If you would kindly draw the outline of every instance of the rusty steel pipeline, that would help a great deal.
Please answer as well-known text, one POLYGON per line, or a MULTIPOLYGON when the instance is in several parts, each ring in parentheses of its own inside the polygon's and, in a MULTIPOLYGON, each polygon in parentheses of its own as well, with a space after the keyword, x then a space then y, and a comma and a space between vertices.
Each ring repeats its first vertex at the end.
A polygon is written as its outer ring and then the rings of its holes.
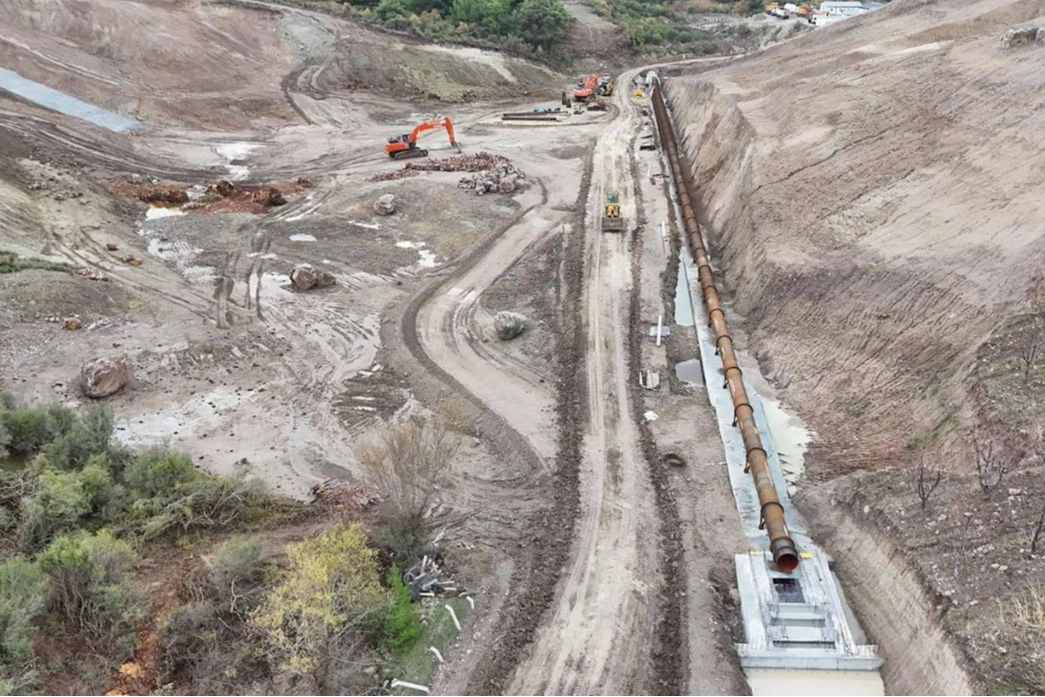
POLYGON ((734 408, 734 425, 740 430, 746 454, 745 472, 750 473, 754 481, 760 504, 760 529, 765 529, 770 539, 770 549, 776 566, 783 572, 795 571, 799 563, 797 548, 790 535, 783 508, 769 470, 768 461, 749 401, 725 314, 696 216, 692 182, 682 165, 675 136, 662 92, 662 84, 658 82, 652 94, 655 115, 661 142, 666 151, 671 169, 685 230, 698 272, 698 278, 709 322, 715 335, 716 353, 721 357, 725 381, 724 388, 728 388, 734 408))

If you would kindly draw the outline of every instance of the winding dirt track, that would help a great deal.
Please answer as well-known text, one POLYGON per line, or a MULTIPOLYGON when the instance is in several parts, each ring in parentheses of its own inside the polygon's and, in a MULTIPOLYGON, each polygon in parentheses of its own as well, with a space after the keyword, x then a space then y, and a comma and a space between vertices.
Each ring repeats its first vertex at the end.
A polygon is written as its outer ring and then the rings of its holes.
MULTIPOLYGON (((658 577, 656 508, 629 398, 628 299, 632 286, 629 235, 600 232, 602 206, 606 192, 619 191, 628 225, 635 225, 637 188, 631 174, 631 148, 641 123, 637 106, 630 104, 625 90, 614 98, 618 114, 601 132, 594 152, 583 236, 584 267, 582 313, 586 328, 584 380, 587 390, 580 475, 580 507, 577 527, 567 562, 541 630, 507 686, 510 693, 618 693, 636 690, 651 662, 648 649, 652 645, 653 599, 658 577)), ((555 457, 553 395, 531 371, 482 346, 474 320, 477 302, 483 292, 529 248, 553 232, 563 218, 543 202, 527 201, 531 207, 484 255, 445 282, 417 312, 417 332, 425 354, 520 433, 547 464, 555 457)), ((621 85, 629 84, 633 72, 621 76, 621 85)))
MULTIPOLYGON (((585 296, 583 305, 587 330, 585 369, 588 397, 581 470, 581 515, 568 567, 559 588, 551 618, 539 635, 532 653, 519 667, 510 689, 511 693, 600 693, 617 694, 635 690, 650 658, 646 649, 651 645, 652 597, 657 582, 656 515, 649 479, 626 386, 631 378, 628 357, 628 300, 632 285, 629 235, 600 231, 604 194, 613 191, 621 193, 623 213, 631 227, 636 224, 636 187, 631 175, 630 150, 640 124, 637 106, 629 105, 626 89, 614 97, 620 114, 600 135, 593 161, 592 185, 587 202, 585 257, 585 296)), ((619 84, 628 85, 633 73, 622 75, 619 84)))

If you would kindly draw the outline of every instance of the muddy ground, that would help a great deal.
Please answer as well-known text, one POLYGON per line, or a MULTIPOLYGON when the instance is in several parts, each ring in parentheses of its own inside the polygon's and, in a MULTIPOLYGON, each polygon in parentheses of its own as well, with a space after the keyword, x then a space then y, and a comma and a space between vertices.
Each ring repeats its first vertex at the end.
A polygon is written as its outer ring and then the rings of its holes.
MULTIPOLYGON (((634 357, 630 237, 600 234, 602 196, 612 187, 635 191, 627 213, 635 221, 641 206, 629 159, 643 116, 624 90, 608 112, 565 117, 556 124, 501 125, 500 111, 544 105, 572 80, 542 66, 477 50, 438 47, 382 34, 326 14, 256 2, 68 2, 33 10, 14 2, 0 36, 0 65, 139 122, 139 129, 116 134, 7 96, 0 99, 0 245, 25 256, 69 264, 80 272, 25 270, 0 276, 0 386, 26 402, 86 403, 77 380, 81 363, 96 356, 126 354, 133 371, 130 383, 106 401, 116 414, 118 438, 132 446, 163 444, 190 452, 201 468, 228 474, 245 467, 279 493, 307 501, 311 486, 327 478, 362 480, 353 450, 383 423, 425 410, 453 414, 462 436, 445 543, 480 596, 459 645, 437 675, 435 688, 450 692, 682 690, 692 671, 720 688, 736 677, 710 650, 727 642, 719 624, 700 621, 719 606, 708 590, 706 564, 692 577, 701 599, 695 664, 685 652, 689 604, 672 587, 681 557, 679 516, 663 506, 670 482, 650 470, 649 435, 638 426, 639 403, 628 386, 634 357), (374 178, 401 168, 380 150, 386 139, 440 113, 453 117, 465 156, 485 151, 506 157, 525 174, 514 193, 478 195, 458 186, 458 173, 429 172, 393 181, 374 178), (522 311, 529 319, 525 334, 509 344, 496 339, 491 322, 499 310, 522 311), (291 285, 288 272, 302 262, 332 274, 335 285, 301 292, 291 285), (149 206, 136 197, 151 185, 187 192, 191 206, 149 206), (247 198, 262 186, 280 186, 287 201, 271 207, 247 198), (383 193, 396 196, 395 215, 378 216, 372 204, 383 193), (206 188, 224 178, 241 193, 218 196, 206 188), (583 613, 569 609, 577 593, 586 599, 583 613), (640 636, 644 650, 628 648, 640 636)), ((435 159, 457 154, 438 132, 425 141, 435 159)), ((593 42, 608 27, 592 21, 593 42)))

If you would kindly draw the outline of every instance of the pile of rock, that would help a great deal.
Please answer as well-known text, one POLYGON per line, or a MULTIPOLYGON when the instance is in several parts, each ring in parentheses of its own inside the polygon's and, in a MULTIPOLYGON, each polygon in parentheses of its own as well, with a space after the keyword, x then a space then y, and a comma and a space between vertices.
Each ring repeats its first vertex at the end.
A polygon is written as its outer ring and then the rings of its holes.
POLYGON ((479 195, 494 192, 505 194, 510 194, 516 191, 519 185, 519 180, 524 178, 524 174, 509 161, 505 160, 498 163, 491 168, 468 176, 462 177, 458 184, 460 188, 474 190, 479 195))
POLYGON ((405 165, 404 170, 425 171, 456 172, 477 172, 491 170, 501 164, 508 163, 508 159, 502 156, 494 155, 484 152, 473 155, 458 155, 440 160, 430 158, 409 162, 405 165))
POLYGON ((332 274, 326 271, 317 271, 311 264, 301 264, 293 268, 290 274, 290 279, 292 283, 297 290, 306 291, 315 288, 322 288, 331 286, 335 284, 336 280, 332 274))

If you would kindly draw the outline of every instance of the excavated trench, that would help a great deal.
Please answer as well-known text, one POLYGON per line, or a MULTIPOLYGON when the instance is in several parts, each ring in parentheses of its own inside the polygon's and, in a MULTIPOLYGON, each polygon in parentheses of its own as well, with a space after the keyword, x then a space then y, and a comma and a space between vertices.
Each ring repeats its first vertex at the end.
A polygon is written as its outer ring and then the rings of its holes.
MULTIPOLYGON (((810 520, 813 533, 836 563, 836 572, 847 593, 848 602, 885 662, 882 673, 887 694, 971 694, 974 690, 952 642, 940 624, 931 594, 915 568, 871 522, 838 507, 826 486, 801 496, 799 510, 810 520)), ((719 266, 725 267, 726 285, 736 292, 735 304, 763 303, 760 313, 773 313, 773 303, 789 302, 786 298, 767 298, 760 289, 776 268, 750 230, 753 223, 746 201, 754 191, 752 165, 757 144, 756 132, 730 98, 709 83, 675 85, 668 81, 665 88, 666 101, 681 141, 677 146, 684 170, 695 179, 696 191, 693 209, 707 232, 707 243, 719 266)), ((823 694, 836 694, 825 674, 823 694)), ((816 695, 815 681, 803 684, 803 690, 816 695)), ((757 353, 760 363, 773 357, 757 353)), ((835 376, 824 375, 823 380, 839 379, 835 376)))

